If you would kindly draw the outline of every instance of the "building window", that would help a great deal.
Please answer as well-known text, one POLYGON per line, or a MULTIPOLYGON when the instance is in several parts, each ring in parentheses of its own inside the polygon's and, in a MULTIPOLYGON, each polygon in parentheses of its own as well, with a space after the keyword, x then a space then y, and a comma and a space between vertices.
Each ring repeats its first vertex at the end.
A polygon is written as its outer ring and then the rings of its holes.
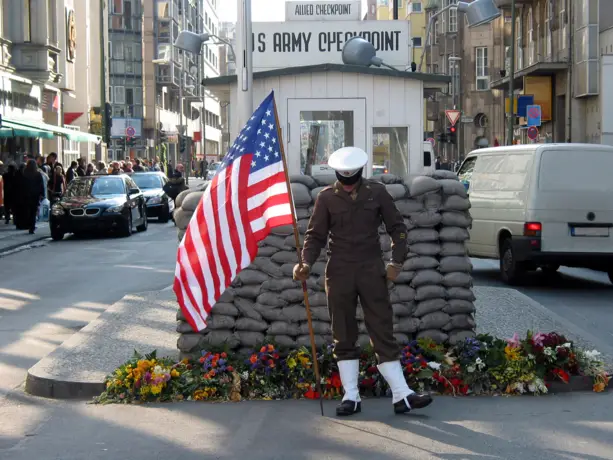
POLYGON ((125 91, 125 87, 123 86, 115 86, 114 89, 114 102, 117 104, 125 104, 125 98, 126 96, 125 91))
MULTIPOLYGON (((23 38, 24 42, 31 42, 32 37, 31 36, 33 24, 32 23, 32 0, 24 0, 24 36, 23 38)), ((16 0, 11 0, 14 1, 16 0)))
POLYGON ((411 12, 416 13, 421 13, 422 11, 422 6, 421 1, 412 1, 410 7, 411 5, 411 12))
POLYGON ((488 47, 478 47, 475 49, 476 53, 475 59, 476 67, 476 87, 477 91, 484 91, 489 90, 489 76, 488 53, 488 47))
MULTIPOLYGON (((532 65, 535 61, 536 51, 536 45, 535 41, 536 37, 534 31, 534 21, 533 10, 531 7, 528 11, 528 33, 527 37, 528 43, 528 65, 532 65)), ((519 68, 522 69, 521 65, 519 68)))
POLYGON ((433 42, 434 44, 438 44, 439 43, 440 25, 440 21, 437 17, 434 22, 434 38, 433 42))
POLYGON ((545 15, 545 32, 546 36, 545 41, 545 54, 548 60, 551 60, 552 52, 552 38, 551 23, 551 19, 553 15, 553 6, 552 2, 547 2, 546 7, 547 12, 545 15))
POLYGON ((518 17, 516 23, 516 32, 517 36, 516 41, 516 69, 519 70, 523 69, 523 57, 522 38, 523 30, 520 16, 518 17))
POLYGON ((112 53, 112 58, 118 60, 123 60, 124 58, 124 47, 122 42, 116 42, 112 48, 111 50, 113 54, 112 53))
POLYGON ((420 37, 412 37, 413 47, 422 47, 422 38, 420 37))
MULTIPOLYGON (((458 17, 457 8, 451 8, 448 12, 448 32, 452 33, 456 33, 458 29, 457 21, 458 17)), ((456 5, 458 0, 445 0, 446 5, 456 5)))
POLYGON ((112 13, 115 14, 123 14, 123 4, 124 4, 123 0, 113 0, 113 4, 112 13))
POLYGON ((565 50, 567 47, 567 30, 566 15, 565 4, 563 1, 562 4, 563 6, 559 14, 559 50, 565 50))
MULTIPOLYGON (((70 140, 63 138, 63 160, 65 164, 69 164, 73 161, 76 161, 80 155, 79 142, 70 140)), ((75 131, 80 131, 80 128, 77 126, 68 125, 64 125, 64 128, 75 131)))

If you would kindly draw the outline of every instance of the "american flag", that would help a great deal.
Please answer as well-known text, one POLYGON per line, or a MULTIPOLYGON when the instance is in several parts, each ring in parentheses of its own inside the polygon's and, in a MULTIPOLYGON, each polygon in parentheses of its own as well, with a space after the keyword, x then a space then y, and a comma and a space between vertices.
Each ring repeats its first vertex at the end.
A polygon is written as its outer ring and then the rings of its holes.
POLYGON ((256 256, 259 242, 267 236, 272 227, 293 224, 289 192, 287 188, 280 136, 276 118, 274 92, 270 93, 254 113, 233 144, 205 192, 191 219, 178 251, 174 285, 174 291, 185 317, 196 332, 206 328, 206 320, 216 302, 242 269, 250 265, 256 256))

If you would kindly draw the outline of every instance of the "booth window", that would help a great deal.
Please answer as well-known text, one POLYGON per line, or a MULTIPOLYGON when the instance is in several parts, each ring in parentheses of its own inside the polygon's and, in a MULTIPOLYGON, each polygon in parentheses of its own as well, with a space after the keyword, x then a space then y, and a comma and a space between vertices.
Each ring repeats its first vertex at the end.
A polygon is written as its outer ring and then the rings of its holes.
POLYGON ((354 145, 354 111, 300 111, 300 136, 301 170, 304 174, 311 175, 313 166, 326 165, 329 157, 333 152, 342 147, 354 145))
POLYGON ((372 150, 373 160, 373 167, 372 176, 388 173, 404 177, 408 174, 408 127, 374 127, 372 134, 373 146, 372 150))

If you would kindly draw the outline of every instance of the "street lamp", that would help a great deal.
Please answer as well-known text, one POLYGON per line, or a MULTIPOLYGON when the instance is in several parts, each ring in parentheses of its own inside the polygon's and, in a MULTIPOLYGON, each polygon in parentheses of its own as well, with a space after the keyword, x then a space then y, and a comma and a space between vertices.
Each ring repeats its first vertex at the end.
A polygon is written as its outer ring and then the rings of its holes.
POLYGON ((397 69, 384 63, 382 59, 376 55, 376 50, 372 43, 360 37, 356 36, 346 41, 346 42, 342 50, 342 60, 345 65, 353 65, 367 67, 374 66, 379 67, 383 66, 391 69, 397 72, 397 69))

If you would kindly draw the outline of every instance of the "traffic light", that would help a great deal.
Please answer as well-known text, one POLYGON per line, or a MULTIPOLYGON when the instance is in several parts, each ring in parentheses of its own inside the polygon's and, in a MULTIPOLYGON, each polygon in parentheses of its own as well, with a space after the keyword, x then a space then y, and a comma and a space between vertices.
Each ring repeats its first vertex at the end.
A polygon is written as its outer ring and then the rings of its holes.
POLYGON ((452 144, 456 144, 457 142, 457 130, 456 126, 449 126, 447 130, 447 142, 452 144))
POLYGON ((186 151, 187 145, 187 140, 185 136, 181 135, 179 135, 179 149, 181 153, 184 153, 186 151))
POLYGON ((105 130, 104 135, 106 143, 110 143, 111 135, 111 130, 113 122, 112 117, 112 107, 110 103, 105 103, 104 110, 104 124, 105 130))
POLYGON ((439 143, 446 143, 447 141, 447 135, 444 133, 440 133, 439 135, 438 133, 437 139, 439 143))

